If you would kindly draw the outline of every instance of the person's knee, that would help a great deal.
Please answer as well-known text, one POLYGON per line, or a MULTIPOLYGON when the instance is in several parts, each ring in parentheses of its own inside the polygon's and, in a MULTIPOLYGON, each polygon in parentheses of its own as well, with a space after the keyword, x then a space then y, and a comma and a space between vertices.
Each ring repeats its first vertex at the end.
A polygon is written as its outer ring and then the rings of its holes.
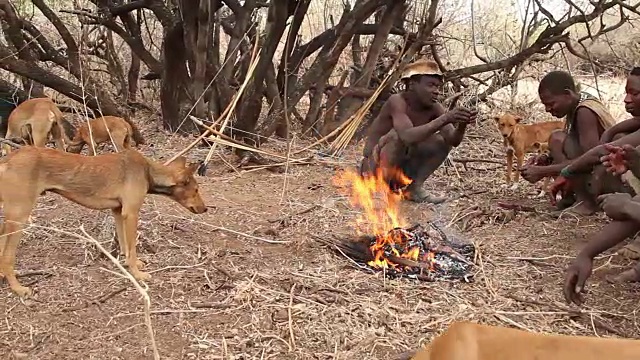
POLYGON ((452 147, 445 139, 442 135, 437 134, 432 136, 426 140, 416 145, 415 150, 415 155, 422 157, 430 157, 437 156, 438 154, 446 156, 450 151, 452 147))
POLYGON ((555 149, 559 149, 561 150, 563 148, 566 137, 565 131, 557 130, 550 134, 548 141, 549 148, 552 150, 555 149))
POLYGON ((398 166, 402 161, 406 152, 406 148, 395 131, 391 131, 380 139, 374 151, 374 162, 384 166, 398 166))

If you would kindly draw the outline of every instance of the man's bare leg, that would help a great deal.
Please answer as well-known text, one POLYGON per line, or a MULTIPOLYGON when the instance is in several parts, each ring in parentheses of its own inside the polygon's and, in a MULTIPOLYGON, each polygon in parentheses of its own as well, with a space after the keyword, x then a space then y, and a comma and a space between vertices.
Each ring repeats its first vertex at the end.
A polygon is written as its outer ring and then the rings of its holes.
POLYGON ((640 260, 632 268, 625 271, 615 276, 606 276, 606 280, 611 283, 621 283, 640 282, 640 260))
MULTIPOLYGON (((576 206, 571 209, 571 212, 581 215, 591 215, 599 210, 594 197, 589 191, 589 181, 593 178, 591 173, 587 174, 576 176, 574 182, 575 183, 574 190, 576 197, 576 206)), ((564 142, 564 154, 570 159, 575 159, 579 157, 584 153, 581 148, 577 140, 567 135, 564 142)))
POLYGON ((409 172, 409 175, 413 181, 406 190, 408 190, 407 199, 416 202, 426 202, 436 204, 444 202, 447 198, 433 197, 427 194, 423 187, 424 182, 439 168, 446 159, 451 149, 451 147, 442 136, 437 134, 431 137, 410 150, 410 158, 405 166, 405 171, 409 172))
MULTIPOLYGON (((549 139, 549 151, 554 164, 560 164, 565 162, 569 160, 565 153, 565 143, 566 135, 565 131, 561 130, 557 130, 552 132, 549 139)), ((573 191, 569 193, 562 196, 564 197, 557 203, 557 208, 561 210, 565 209, 573 205, 576 200, 573 191)))
POLYGON ((637 234, 632 240, 618 251, 618 254, 626 258, 634 260, 640 260, 640 236, 637 234))
MULTIPOLYGON (((373 155, 378 158, 378 162, 377 166, 400 169, 405 173, 405 175, 412 179, 412 183, 407 187, 408 192, 407 199, 411 201, 420 202, 442 203, 444 199, 430 197, 422 187, 424 182, 442 163, 446 158, 450 148, 440 135, 435 135, 424 142, 410 149, 398 138, 397 133, 392 130, 380 139, 377 149, 379 156, 373 155)), ((392 185, 395 179, 384 179, 392 185)))

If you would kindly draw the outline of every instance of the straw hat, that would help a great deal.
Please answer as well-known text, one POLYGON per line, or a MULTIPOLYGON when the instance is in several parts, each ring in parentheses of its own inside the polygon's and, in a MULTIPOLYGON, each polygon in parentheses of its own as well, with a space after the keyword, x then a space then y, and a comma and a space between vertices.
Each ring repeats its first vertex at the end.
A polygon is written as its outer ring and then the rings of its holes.
POLYGON ((415 75, 425 75, 444 76, 440 70, 436 62, 430 60, 424 59, 420 59, 406 66, 402 73, 401 78, 403 80, 408 79, 415 75))

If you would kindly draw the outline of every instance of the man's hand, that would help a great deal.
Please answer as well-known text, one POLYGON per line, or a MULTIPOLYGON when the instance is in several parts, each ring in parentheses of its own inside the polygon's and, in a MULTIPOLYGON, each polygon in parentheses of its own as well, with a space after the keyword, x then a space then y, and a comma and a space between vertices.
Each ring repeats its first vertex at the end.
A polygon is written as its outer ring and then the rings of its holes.
MULTIPOLYGON (((540 166, 530 165, 526 165, 519 169, 522 177, 527 181, 531 183, 535 183, 541 180, 544 176, 542 172, 540 171, 542 170, 540 166)), ((535 160, 535 159, 531 161, 532 162, 536 161, 535 160)))
POLYGON ((601 162, 607 171, 615 175, 620 176, 630 169, 635 174, 639 172, 640 168, 640 153, 637 149, 630 145, 626 144, 621 147, 608 144, 604 144, 604 148, 609 153, 601 157, 601 162))
POLYGON ((625 221, 623 220, 628 220, 628 215, 625 210, 626 208, 625 203, 632 200, 631 194, 623 193, 612 193, 608 194, 604 194, 597 197, 597 201, 599 205, 606 214, 608 216, 614 220, 625 221))
POLYGON ((564 296, 567 303, 573 303, 580 306, 584 301, 580 293, 583 292, 586 281, 590 276, 592 272, 593 263, 593 259, 579 254, 578 256, 567 269, 565 275, 565 279, 563 289, 564 296))
POLYGON ((572 182, 568 179, 560 175, 555 180, 553 184, 549 188, 549 193, 551 197, 551 202, 554 206, 556 203, 556 196, 559 192, 563 197, 573 188, 572 182))
POLYGON ((468 109, 461 107, 457 107, 450 111, 445 114, 445 124, 454 123, 463 123, 467 124, 475 120, 477 115, 477 111, 472 111, 468 109))

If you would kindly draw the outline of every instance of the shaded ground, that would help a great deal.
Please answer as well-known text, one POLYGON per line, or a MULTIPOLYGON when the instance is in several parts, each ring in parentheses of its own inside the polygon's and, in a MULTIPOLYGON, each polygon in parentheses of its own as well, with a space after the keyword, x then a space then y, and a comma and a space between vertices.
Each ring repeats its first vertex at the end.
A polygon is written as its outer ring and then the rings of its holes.
MULTIPOLYGON (((228 153, 222 153, 226 162, 216 155, 206 178, 198 178, 207 203, 212 207, 207 214, 196 216, 160 197, 148 197, 142 211, 140 256, 154 277, 148 284, 157 343, 162 359, 385 359, 424 344, 454 320, 464 319, 550 332, 612 336, 607 325, 623 336, 640 337, 637 314, 639 286, 612 286, 603 280, 604 273, 621 271, 629 262, 613 255, 598 260, 582 316, 564 304, 560 289, 564 267, 588 233, 599 229, 605 220, 599 216, 587 220, 568 217, 558 220, 544 213, 548 208, 545 200, 532 198, 539 190, 523 182, 517 191, 502 189, 504 167, 489 163, 467 163, 467 171, 460 163, 441 169, 426 187, 440 194, 466 195, 439 209, 454 231, 478 244, 480 253, 475 283, 393 281, 361 272, 310 237, 353 233, 350 224, 356 214, 330 183, 335 169, 325 165, 296 166, 289 169, 286 194, 280 201, 285 175, 262 170, 250 172, 229 167, 238 161, 228 153), (535 206, 541 213, 516 213, 497 209, 495 201, 508 201, 535 206)), ((18 271, 37 274, 21 278, 24 283, 34 282, 35 298, 20 302, 3 284, 0 293, 0 357, 34 359, 152 359, 140 295, 107 259, 90 243, 52 228, 80 234, 79 226, 110 248, 114 225, 108 212, 88 211, 53 194, 40 199, 33 223, 18 252, 18 271)), ((454 156, 503 160, 498 145, 472 137, 454 156)), ((413 223, 434 218, 434 209, 426 205, 402 204, 406 215, 413 223)), ((144 152, 158 158, 167 158, 186 145, 186 139, 173 139, 171 148, 158 143, 154 152, 144 147, 144 152)), ((201 160, 208 150, 196 149, 188 157, 201 160)), ((273 151, 284 153, 283 144, 270 144, 273 151)), ((355 151, 344 158, 345 164, 354 163, 355 151)))

